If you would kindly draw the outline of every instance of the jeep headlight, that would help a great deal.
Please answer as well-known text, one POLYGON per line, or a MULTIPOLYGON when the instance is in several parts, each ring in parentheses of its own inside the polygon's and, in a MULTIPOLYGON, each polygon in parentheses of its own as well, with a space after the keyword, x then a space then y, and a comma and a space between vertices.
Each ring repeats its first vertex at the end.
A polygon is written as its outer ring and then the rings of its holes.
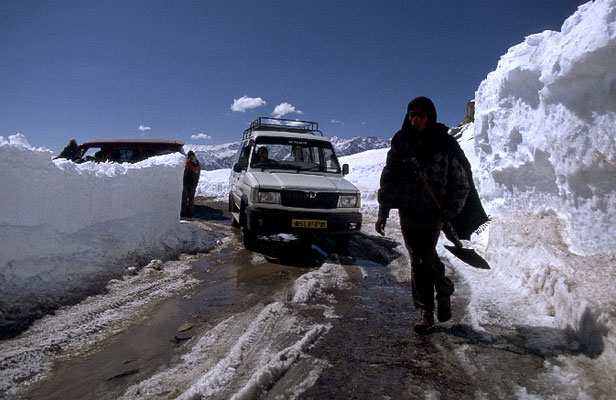
POLYGON ((352 208, 359 207, 359 198, 358 194, 344 194, 339 196, 338 203, 338 208, 352 208))
POLYGON ((281 199, 280 192, 274 191, 259 191, 258 193, 257 200, 260 203, 281 204, 281 199))

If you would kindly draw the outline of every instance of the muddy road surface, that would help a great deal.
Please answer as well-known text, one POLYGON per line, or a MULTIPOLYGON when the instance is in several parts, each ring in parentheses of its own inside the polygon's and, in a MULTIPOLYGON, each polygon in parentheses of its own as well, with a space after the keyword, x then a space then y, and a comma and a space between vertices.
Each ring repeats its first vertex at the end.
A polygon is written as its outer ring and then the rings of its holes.
MULTIPOLYGON (((453 270, 448 270, 456 284, 452 321, 438 325, 431 335, 421 336, 412 332, 421 315, 412 308, 410 283, 394 279, 390 265, 409 262, 399 240, 378 237, 369 232, 374 219, 365 215, 365 232, 351 240, 352 263, 340 264, 332 241, 320 237, 311 247, 285 236, 259 239, 257 252, 244 250, 240 231, 231 227, 225 204, 199 201, 192 222, 223 233, 219 246, 208 254, 186 255, 174 262, 153 262, 121 280, 111 282, 106 292, 43 318, 18 337, 1 342, 0 397, 27 399, 171 399, 257 399, 409 399, 576 398, 581 394, 576 387, 553 372, 564 358, 584 355, 568 332, 555 329, 493 325, 479 331, 464 322, 469 288, 453 270), (552 336, 553 346, 536 348, 532 338, 552 336)), ((604 396, 599 388, 596 393, 584 393, 593 399, 604 396)))

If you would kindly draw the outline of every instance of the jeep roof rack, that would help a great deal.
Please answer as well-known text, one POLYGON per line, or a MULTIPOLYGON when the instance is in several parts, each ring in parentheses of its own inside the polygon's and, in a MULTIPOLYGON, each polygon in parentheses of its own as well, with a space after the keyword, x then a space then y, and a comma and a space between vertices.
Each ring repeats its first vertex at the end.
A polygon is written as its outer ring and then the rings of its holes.
POLYGON ((277 131, 297 133, 310 134, 314 135, 316 131, 322 136, 324 135, 319 129, 317 122, 295 120, 278 118, 264 117, 259 117, 251 123, 250 127, 245 130, 243 134, 243 140, 250 138, 253 131, 277 131))

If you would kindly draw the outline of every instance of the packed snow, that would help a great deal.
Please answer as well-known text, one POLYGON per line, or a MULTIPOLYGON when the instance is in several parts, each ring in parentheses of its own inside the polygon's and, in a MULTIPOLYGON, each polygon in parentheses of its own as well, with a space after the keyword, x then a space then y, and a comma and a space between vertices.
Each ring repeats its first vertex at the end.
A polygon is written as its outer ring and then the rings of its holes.
MULTIPOLYGON (((532 326, 559 329, 564 336, 531 338, 537 351, 559 345, 553 341, 573 341, 578 351, 573 355, 561 355, 551 368, 553 375, 575 386, 578 398, 591 398, 592 386, 599 381, 603 387, 615 387, 616 357, 615 316, 616 239, 613 233, 616 222, 616 70, 616 0, 599 0, 585 4, 565 22, 560 32, 548 31, 530 36, 502 57, 496 69, 482 82, 476 94, 475 121, 462 127, 459 141, 472 165, 474 178, 482 200, 492 220, 488 228, 467 243, 485 257, 493 269, 486 271, 469 268, 451 255, 439 243, 439 253, 450 262, 453 274, 471 289, 464 320, 478 330, 490 325, 517 327, 532 326), (588 366, 595 376, 583 376, 588 366)), ((193 225, 179 223, 182 159, 179 155, 160 156, 134 165, 85 163, 77 165, 63 160, 52 160, 49 150, 33 148, 21 134, 0 140, 0 180, 4 187, 0 199, 0 298, 3 321, 46 301, 58 302, 71 297, 70 293, 107 280, 137 259, 154 258, 213 245, 212 232, 202 232, 193 225)), ((155 393, 162 388, 155 382, 164 382, 174 377, 191 380, 190 390, 177 394, 186 397, 218 390, 217 383, 232 378, 237 358, 242 356, 242 346, 254 340, 256 333, 273 323, 292 324, 295 320, 282 303, 274 302, 249 317, 226 320, 201 340, 171 373, 158 375, 134 388, 134 392, 155 393), (213 337, 233 328, 236 319, 242 319, 237 328, 246 330, 241 342, 230 345, 229 355, 214 366, 194 370, 207 361, 203 358, 213 337)), ((378 181, 388 149, 376 149, 340 158, 352 168, 348 177, 361 191, 366 234, 373 234, 371 225, 376 217, 378 181)), ((260 383, 288 368, 287 364, 327 329, 328 325, 303 326, 296 344, 277 351, 278 357, 264 358, 239 398, 249 397, 260 383)), ((342 268, 327 264, 299 280, 290 299, 307 304, 318 287, 342 285, 346 277, 342 268)), ((227 202, 229 168, 202 172, 197 195, 227 202)), ((402 281, 411 279, 407 257, 390 264, 391 274, 402 281)), ((392 212, 386 234, 402 244, 396 212, 392 212)))
POLYGON ((481 163, 479 178, 484 199, 491 200, 501 199, 499 208, 494 201, 493 213, 545 208, 565 216, 571 227, 568 231, 571 249, 585 255, 612 252, 616 249, 616 239, 613 228, 616 224, 616 148, 614 131, 616 124, 616 72, 614 65, 616 50, 616 2, 608 0, 602 0, 582 5, 578 12, 564 22, 561 32, 545 32, 527 37, 524 42, 512 48, 501 59, 497 67, 481 84, 476 94, 475 137, 481 163))
POLYGON ((475 97, 474 156, 480 161, 474 168, 480 193, 493 217, 485 249, 486 255, 495 267, 492 274, 524 295, 536 298, 535 304, 560 327, 572 326, 588 353, 598 355, 606 370, 614 372, 616 364, 613 311, 616 307, 616 256, 616 237, 613 230, 616 225, 616 69, 616 0, 598 0, 581 6, 576 13, 565 21, 560 32, 548 31, 530 36, 522 43, 512 48, 501 58, 496 69, 481 84, 475 97))

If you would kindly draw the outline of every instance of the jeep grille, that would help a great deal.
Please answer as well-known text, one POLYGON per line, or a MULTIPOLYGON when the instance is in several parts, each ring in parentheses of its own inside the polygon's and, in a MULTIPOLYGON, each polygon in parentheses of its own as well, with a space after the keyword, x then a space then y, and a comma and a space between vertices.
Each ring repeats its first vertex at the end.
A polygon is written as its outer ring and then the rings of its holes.
POLYGON ((281 191, 281 201, 283 206, 303 208, 324 209, 333 209, 337 207, 338 197, 338 193, 312 192, 308 191, 281 191))

